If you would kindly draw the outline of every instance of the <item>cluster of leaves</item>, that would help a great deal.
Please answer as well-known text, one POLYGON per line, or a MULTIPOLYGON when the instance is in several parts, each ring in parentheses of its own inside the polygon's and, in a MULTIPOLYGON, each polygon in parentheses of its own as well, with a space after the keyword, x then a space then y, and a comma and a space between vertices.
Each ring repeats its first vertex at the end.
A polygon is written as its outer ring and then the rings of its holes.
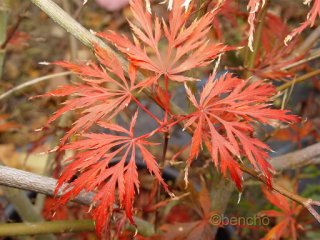
MULTIPOLYGON (((208 41, 208 34, 218 15, 228 1, 218 4, 203 16, 191 22, 193 6, 189 0, 187 4, 183 0, 169 1, 171 10, 167 22, 152 15, 148 5, 141 0, 131 0, 131 6, 134 22, 129 22, 133 35, 133 42, 126 36, 110 31, 96 34, 115 46, 127 59, 129 63, 126 67, 113 55, 98 46, 94 48, 98 63, 76 64, 64 61, 53 63, 76 73, 82 82, 64 86, 45 95, 47 96, 72 97, 65 101, 63 106, 49 119, 48 125, 68 111, 77 111, 78 117, 71 128, 62 139, 58 151, 73 150, 75 155, 66 160, 69 164, 65 167, 59 180, 56 190, 62 189, 66 192, 59 201, 63 205, 83 191, 95 191, 93 214, 97 228, 97 232, 101 234, 108 224, 116 204, 125 211, 127 217, 133 224, 133 206, 134 198, 140 187, 136 160, 140 155, 148 169, 168 194, 173 195, 161 175, 158 159, 152 152, 150 147, 158 144, 150 139, 156 135, 169 134, 173 128, 180 125, 192 135, 191 145, 186 163, 186 181, 193 162, 205 149, 209 153, 215 166, 225 177, 229 175, 241 191, 242 173, 239 162, 245 159, 271 183, 271 165, 267 162, 269 147, 254 136, 255 123, 271 124, 275 120, 287 123, 296 122, 297 118, 286 111, 272 108, 269 104, 277 90, 271 85, 260 80, 254 82, 239 78, 229 73, 219 75, 215 72, 210 75, 200 93, 194 92, 190 86, 199 80, 190 74, 190 70, 199 69, 206 66, 226 52, 236 49, 222 44, 208 41), (171 86, 184 85, 186 95, 193 107, 186 112, 177 112, 172 109, 171 86), (134 128, 142 110, 157 123, 157 127, 149 132, 138 135, 134 128), (158 117, 143 105, 143 91, 163 110, 163 117, 158 117), (139 108, 136 112, 130 116, 131 120, 127 128, 116 123, 118 115, 128 108, 139 108), (70 141, 71 136, 76 136, 75 141, 70 141), (98 128, 102 132, 93 132, 98 128)), ((257 12, 263 5, 263 1, 250 0, 248 6, 249 12, 249 46, 252 46, 255 16, 257 12)), ((314 1, 315 8, 307 22, 312 25, 317 14, 319 0, 314 1)), ((271 60, 274 55, 265 56, 266 61, 257 63, 265 68, 271 65, 271 60)), ((206 205, 202 210, 207 220, 210 210, 206 205)), ((276 20, 270 14, 267 19, 276 20)), ((283 61, 275 70, 284 65, 283 61)), ((288 53, 282 53, 279 59, 288 53)))
MULTIPOLYGON (((269 1, 261 0, 249 0, 247 7, 248 12, 241 12, 241 4, 237 1, 223 1, 218 13, 219 17, 223 17, 226 22, 233 26, 235 32, 240 31, 241 33, 244 26, 238 23, 240 18, 242 23, 242 21, 248 21, 248 26, 241 36, 241 45, 248 44, 250 51, 255 51, 256 57, 252 66, 243 65, 256 76, 260 78, 266 78, 276 80, 282 80, 294 76, 306 66, 301 64, 293 68, 295 62, 302 59, 305 53, 304 51, 299 52, 294 51, 300 39, 296 37, 309 26, 314 26, 316 20, 319 15, 319 1, 305 1, 304 3, 312 6, 306 20, 298 28, 291 30, 286 22, 276 14, 267 11, 263 20, 257 18, 262 17, 264 9, 270 6, 269 1), (260 35, 261 39, 257 39, 259 48, 253 49, 253 45, 256 28, 259 22, 262 22, 260 35), (284 43, 287 45, 285 48, 284 43)), ((227 35, 228 38, 224 39, 222 34, 221 23, 218 18, 215 18, 213 24, 219 40, 230 41, 237 38, 232 36, 227 35)))
MULTIPOLYGON (((284 40, 284 43, 287 44, 296 36, 300 34, 308 27, 313 27, 318 16, 320 16, 320 1, 318 0, 307 0, 303 2, 305 3, 303 4, 308 5, 312 4, 312 6, 306 20, 299 27, 294 29, 290 34, 288 34, 284 40)), ((249 0, 247 7, 249 11, 249 13, 248 22, 250 26, 249 33, 248 45, 251 50, 253 51, 253 42, 255 27, 255 23, 256 15, 259 10, 265 6, 266 0, 249 0)))

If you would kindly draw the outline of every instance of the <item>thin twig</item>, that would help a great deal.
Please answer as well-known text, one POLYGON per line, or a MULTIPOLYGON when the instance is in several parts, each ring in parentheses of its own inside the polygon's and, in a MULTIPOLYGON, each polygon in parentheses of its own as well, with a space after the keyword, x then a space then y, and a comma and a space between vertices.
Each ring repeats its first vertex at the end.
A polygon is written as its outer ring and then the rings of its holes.
MULTIPOLYGON (((162 157, 159 166, 161 168, 163 168, 165 163, 166 155, 168 148, 169 136, 169 132, 165 132, 164 135, 164 140, 162 157)), ((162 189, 159 187, 159 183, 155 178, 154 183, 154 185, 157 189, 157 191, 155 199, 155 204, 159 203, 161 200, 161 193, 162 189)), ((160 213, 157 208, 155 212, 155 219, 154 223, 155 229, 157 229, 159 225, 159 217, 160 213)))
MULTIPOLYGON (((9 4, 9 0, 5 0, 0 3, 0 47, 6 40, 7 36, 7 28, 9 12, 10 11, 9 4)), ((5 50, 5 49, 0 48, 0 80, 2 77, 3 68, 5 56, 6 51, 5 50)))
POLYGON ((309 61, 311 61, 315 59, 320 57, 320 49, 316 49, 316 50, 311 51, 309 56, 302 59, 291 64, 289 64, 285 66, 280 69, 282 71, 298 66, 303 64, 309 61))
POLYGON ((85 45, 92 49, 97 45, 103 48, 117 57, 124 66, 128 66, 127 61, 114 51, 113 52, 112 48, 99 38, 94 35, 75 20, 68 14, 64 11, 55 3, 51 0, 30 0, 43 11, 54 21, 62 27, 68 32, 69 32, 76 38, 85 45))
POLYGON ((68 71, 66 72, 64 72, 56 73, 44 76, 27 81, 26 82, 15 87, 0 95, 0 101, 4 99, 12 94, 17 91, 27 87, 38 83, 46 80, 54 78, 69 75, 73 73, 68 71))
POLYGON ((316 143, 301 150, 299 150, 270 159, 269 163, 270 163, 275 171, 281 171, 285 169, 295 169, 308 165, 313 165, 320 164, 320 143, 316 143))
POLYGON ((277 88, 278 91, 282 91, 286 89, 291 87, 293 85, 304 81, 307 80, 312 77, 316 76, 320 74, 320 70, 318 69, 303 75, 299 77, 295 78, 294 79, 290 81, 285 83, 278 87, 277 88))
POLYGON ((4 40, 1 44, 0 42, 0 47, 1 49, 5 49, 8 43, 14 38, 15 34, 17 31, 23 19, 27 18, 26 17, 25 13, 24 13, 30 6, 31 3, 29 1, 24 7, 23 5, 21 12, 24 12, 22 13, 18 14, 17 19, 13 25, 10 29, 10 30, 7 35, 5 41, 4 40))
POLYGON ((301 56, 299 55, 303 54, 313 47, 314 44, 319 40, 320 34, 320 26, 318 26, 303 42, 296 50, 292 53, 291 58, 295 58, 297 56, 301 56))
MULTIPOLYGON (((320 206, 320 202, 305 198, 287 190, 281 186, 273 182, 271 186, 273 190, 290 199, 302 205, 314 216, 316 220, 320 223, 320 215, 315 209, 313 206, 320 206)), ((265 178, 261 176, 258 175, 260 174, 251 169, 244 166, 245 165, 240 165, 241 170, 246 173, 257 179, 265 184, 267 184, 267 182, 265 178)))

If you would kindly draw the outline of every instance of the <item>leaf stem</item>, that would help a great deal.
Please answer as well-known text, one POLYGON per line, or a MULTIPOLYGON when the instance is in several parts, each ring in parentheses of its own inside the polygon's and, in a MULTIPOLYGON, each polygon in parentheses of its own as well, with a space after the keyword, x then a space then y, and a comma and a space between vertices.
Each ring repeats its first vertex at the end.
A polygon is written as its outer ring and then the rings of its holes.
POLYGON ((162 122, 151 112, 135 97, 133 95, 132 98, 142 110, 143 110, 151 117, 160 125, 162 125, 162 122))
MULTIPOLYGON (((169 133, 167 130, 164 134, 164 138, 163 151, 161 161, 159 165, 161 169, 162 167, 163 169, 165 163, 166 155, 168 148, 169 137, 169 133)), ((157 189, 157 192, 155 200, 155 204, 157 204, 160 202, 161 198, 161 188, 159 187, 159 183, 155 178, 155 185, 157 189)), ((157 229, 159 225, 159 209, 156 209, 155 212, 155 219, 154 223, 155 229, 157 229)))

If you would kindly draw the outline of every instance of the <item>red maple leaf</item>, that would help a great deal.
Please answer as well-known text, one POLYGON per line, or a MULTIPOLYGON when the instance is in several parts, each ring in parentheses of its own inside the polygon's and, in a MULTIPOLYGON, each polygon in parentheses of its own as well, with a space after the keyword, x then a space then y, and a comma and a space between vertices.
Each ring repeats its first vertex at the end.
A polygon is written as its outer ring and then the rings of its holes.
POLYGON ((254 129, 252 124, 257 121, 264 124, 268 123, 272 120, 278 120, 286 122, 297 121, 297 117, 287 114, 287 111, 271 109, 267 103, 275 92, 275 88, 271 85, 259 81, 251 83, 235 77, 230 74, 226 74, 215 80, 216 76, 213 74, 209 78, 201 93, 198 101, 186 85, 186 92, 191 102, 197 110, 191 114, 184 127, 186 128, 194 124, 195 128, 192 140, 190 154, 186 164, 189 168, 192 162, 198 155, 203 141, 208 149, 216 167, 219 167, 224 175, 229 171, 233 180, 239 189, 241 189, 241 172, 238 163, 235 159, 239 159, 242 156, 246 157, 255 168, 263 173, 270 182, 271 175, 271 165, 266 161, 268 146, 256 138, 252 137, 254 129))
MULTIPOLYGON (((197 199, 195 199, 198 204, 195 206, 197 214, 192 214, 195 216, 199 215, 200 219, 192 221, 186 222, 176 222, 173 224, 166 224, 161 227, 165 232, 164 238, 169 240, 184 239, 188 240, 197 239, 201 239, 208 240, 212 239, 212 224, 210 220, 211 218, 217 212, 211 210, 211 202, 210 195, 207 188, 203 182, 202 184, 201 191, 196 194, 197 199)), ((194 201, 192 201, 192 205, 194 205, 194 201)))
POLYGON ((97 122, 102 127, 117 133, 117 135, 104 133, 87 133, 82 135, 83 139, 73 142, 62 147, 61 150, 77 150, 76 154, 67 160, 72 162, 65 167, 56 187, 56 192, 62 187, 64 194, 59 201, 61 205, 72 199, 82 191, 97 191, 93 201, 96 206, 93 210, 93 216, 96 222, 96 227, 97 233, 101 234, 106 229, 109 218, 114 208, 116 202, 125 209, 126 214, 129 219, 133 223, 132 211, 135 192, 139 190, 139 184, 137 168, 135 162, 137 151, 140 151, 143 160, 144 160, 149 171, 161 184, 168 193, 169 191, 166 184, 161 177, 160 171, 154 156, 147 150, 147 147, 154 144, 146 140, 149 134, 138 137, 134 137, 134 128, 137 118, 137 111, 131 122, 130 131, 118 125, 105 122, 97 122), (67 190, 62 185, 67 182, 69 182, 67 190), (115 200, 118 195, 118 201, 115 200))
POLYGON ((63 103, 65 106, 61 108, 48 120, 47 124, 49 124, 58 118, 64 113, 72 110, 81 109, 80 116, 74 123, 73 126, 63 138, 61 143, 63 143, 73 134, 80 131, 86 130, 99 120, 103 118, 107 121, 111 119, 128 106, 132 99, 132 92, 141 85, 135 83, 136 77, 136 69, 133 65, 129 66, 129 79, 126 78, 121 64, 114 55, 109 54, 104 50, 96 46, 95 51, 96 55, 103 67, 93 63, 85 64, 75 64, 68 62, 55 62, 54 64, 61 66, 77 74, 83 81, 83 83, 77 83, 73 85, 66 85, 45 94, 44 96, 57 96, 61 97, 66 96, 74 96, 63 103), (112 72, 117 77, 111 77, 105 70, 112 72))
POLYGON ((162 25, 158 17, 155 17, 153 24, 150 12, 145 8, 142 0, 134 0, 130 2, 134 18, 138 25, 129 22, 135 37, 135 43, 133 43, 125 36, 119 35, 113 32, 105 33, 99 33, 98 35, 114 44, 116 48, 129 57, 130 61, 138 67, 151 71, 154 76, 152 83, 156 82, 162 75, 167 79, 182 82, 196 79, 187 76, 183 73, 196 67, 206 66, 221 53, 231 49, 221 44, 209 43, 206 36, 210 29, 213 19, 218 11, 212 11, 207 13, 199 19, 195 20, 189 25, 186 25, 191 13, 191 7, 186 11, 182 8, 183 0, 178 0, 174 1, 173 8, 170 13, 168 26, 163 20, 162 25), (160 49, 159 42, 164 36, 167 43, 167 49, 160 49), (154 57, 146 52, 145 48, 150 48, 153 52, 154 57))
POLYGON ((280 209, 280 211, 274 210, 269 210, 261 211, 259 214, 271 217, 274 217, 278 219, 278 223, 264 236, 263 240, 278 240, 282 237, 289 236, 294 240, 298 239, 297 238, 297 230, 298 226, 297 217, 303 208, 303 206, 299 205, 293 201, 289 202, 286 197, 285 197, 279 193, 270 191, 264 188, 262 190, 267 200, 275 206, 280 209))
POLYGON ((282 141, 289 141, 298 144, 298 148, 302 148, 302 142, 303 138, 308 137, 312 137, 316 138, 317 135, 315 129, 315 125, 312 121, 308 121, 303 123, 297 123, 290 126, 290 128, 280 129, 275 133, 273 137, 275 140, 282 141))
POLYGON ((288 27, 279 17, 268 12, 264 20, 264 25, 261 34, 261 43, 262 47, 257 50, 257 55, 254 68, 250 69, 254 74, 256 76, 262 79, 268 78, 269 79, 277 80, 293 76, 295 72, 301 68, 296 68, 288 70, 285 67, 301 59, 302 55, 300 56, 292 57, 292 52, 296 47, 297 41, 293 41, 285 47, 283 45, 283 41, 289 32, 288 27))

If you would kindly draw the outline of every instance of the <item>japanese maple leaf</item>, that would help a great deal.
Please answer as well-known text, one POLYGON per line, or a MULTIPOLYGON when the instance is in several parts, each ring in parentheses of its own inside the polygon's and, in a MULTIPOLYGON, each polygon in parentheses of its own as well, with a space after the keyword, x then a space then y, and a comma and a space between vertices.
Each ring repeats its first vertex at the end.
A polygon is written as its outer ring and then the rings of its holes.
POLYGON ((313 27, 318 16, 319 18, 320 14, 320 0, 305 0, 304 3, 305 4, 310 5, 312 1, 312 7, 309 13, 308 13, 306 21, 302 23, 299 27, 294 29, 291 33, 291 34, 287 36, 285 40, 285 44, 286 44, 290 41, 297 35, 301 34, 307 27, 313 27))
POLYGON ((257 51, 257 55, 254 68, 249 70, 254 71, 254 75, 259 77, 263 79, 267 78, 276 80, 279 79, 293 76, 298 69, 290 69, 290 71, 286 70, 285 67, 299 60, 302 56, 291 57, 293 51, 296 46, 297 41, 293 41, 286 47, 283 46, 283 41, 289 32, 288 27, 279 17, 268 12, 265 17, 264 24, 261 35, 261 41, 262 47, 257 51))
POLYGON ((120 207, 124 209, 129 220, 134 223, 132 215, 133 202, 135 194, 139 189, 138 173, 135 161, 137 152, 140 151, 142 157, 149 171, 161 184, 168 193, 168 188, 161 176, 160 171, 154 156, 149 151, 147 147, 153 144, 145 139, 149 136, 145 135, 138 137, 134 137, 134 128, 137 118, 137 112, 132 119, 129 130, 115 124, 100 121, 97 125, 116 133, 86 133, 82 135, 83 139, 73 142, 62 147, 61 151, 68 150, 72 150, 76 151, 75 155, 67 160, 72 162, 65 167, 56 187, 56 192, 61 188, 64 193, 59 202, 63 204, 77 196, 82 191, 96 191, 93 201, 95 205, 93 212, 93 216, 96 222, 96 229, 98 234, 101 234, 106 227, 114 208, 114 204, 118 202, 120 207), (68 188, 64 187, 63 183, 69 183, 68 188), (116 195, 118 200, 116 201, 116 195))
POLYGON ((186 10, 182 7, 184 0, 177 0, 173 2, 172 10, 169 16, 168 25, 163 21, 161 22, 158 17, 154 17, 154 22, 150 12, 145 7, 143 0, 132 0, 130 3, 134 19, 137 24, 136 26, 133 22, 129 22, 134 35, 134 44, 125 36, 110 32, 97 34, 101 37, 114 44, 116 48, 126 55, 127 55, 131 62, 140 68, 145 69, 150 71, 154 77, 150 79, 149 84, 155 83, 162 75, 166 79, 181 82, 196 80, 183 74, 187 71, 197 67, 206 66, 216 58, 220 54, 230 49, 222 44, 208 43, 207 34, 210 29, 218 8, 214 11, 209 12, 200 18, 195 20, 191 24, 187 24, 191 13, 191 7, 186 10), (161 39, 165 39, 167 43, 166 49, 160 48, 159 43, 161 39), (146 50, 147 48, 153 51, 151 56, 146 50))
POLYGON ((273 137, 273 139, 280 141, 289 141, 298 144, 298 148, 302 148, 302 141, 305 137, 309 137, 313 136, 315 139, 317 135, 314 126, 315 125, 312 121, 308 121, 304 123, 303 124, 299 123, 293 125, 289 128, 281 129, 276 132, 273 137))
POLYGON ((216 76, 213 74, 209 78, 201 93, 198 101, 186 85, 186 91, 190 101, 195 106, 195 111, 191 114, 185 124, 185 128, 192 126, 195 128, 192 139, 190 154, 187 163, 187 169, 198 155, 203 141, 209 152, 216 167, 221 169, 221 171, 225 176, 228 169, 230 173, 231 177, 239 189, 241 189, 241 173, 238 162, 235 160, 245 156, 257 171, 259 169, 269 182, 271 177, 271 166, 266 160, 268 156, 267 151, 269 147, 259 140, 253 137, 254 128, 252 123, 257 122, 265 124, 269 123, 273 120, 279 120, 285 122, 290 122, 297 121, 297 117, 286 114, 289 112, 283 110, 271 109, 267 102, 270 101, 270 97, 275 93, 275 89, 272 85, 257 81, 249 84, 247 81, 231 76, 233 75, 228 73, 215 80, 216 76))
POLYGON ((260 214, 265 216, 274 217, 278 219, 277 224, 264 236, 263 240, 278 240, 282 237, 289 236, 294 240, 298 239, 297 238, 297 233, 298 223, 296 219, 299 214, 304 207, 294 202, 290 202, 282 195, 276 192, 272 192, 263 187, 263 192, 268 201, 278 208, 280 209, 280 211, 274 210, 269 210, 261 211, 260 214))
POLYGON ((44 96, 57 96, 61 97, 66 96, 74 96, 64 102, 64 106, 57 111, 48 121, 47 124, 49 124, 58 118, 63 114, 68 111, 80 109, 80 117, 74 122, 73 126, 62 139, 62 144, 73 134, 87 129, 99 120, 104 118, 107 122, 128 106, 132 99, 132 92, 140 86, 135 83, 136 75, 136 69, 133 65, 129 66, 129 79, 125 78, 124 70, 121 64, 116 57, 108 53, 104 50, 96 46, 95 52, 101 66, 93 63, 83 64, 75 64, 68 62, 55 62, 54 64, 61 66, 77 74, 81 79, 83 83, 76 83, 72 85, 66 85, 45 94, 44 96), (112 77, 105 71, 108 70, 114 74, 112 77))
POLYGON ((181 223, 177 222, 171 225, 168 224, 163 226, 162 228, 165 232, 165 239, 171 240, 182 239, 188 240, 197 239, 201 239, 208 240, 212 239, 212 224, 209 219, 217 212, 211 210, 211 201, 209 193, 207 188, 203 183, 201 190, 198 194, 197 192, 197 197, 196 201, 198 202, 197 208, 197 212, 201 219, 194 221, 181 223))

